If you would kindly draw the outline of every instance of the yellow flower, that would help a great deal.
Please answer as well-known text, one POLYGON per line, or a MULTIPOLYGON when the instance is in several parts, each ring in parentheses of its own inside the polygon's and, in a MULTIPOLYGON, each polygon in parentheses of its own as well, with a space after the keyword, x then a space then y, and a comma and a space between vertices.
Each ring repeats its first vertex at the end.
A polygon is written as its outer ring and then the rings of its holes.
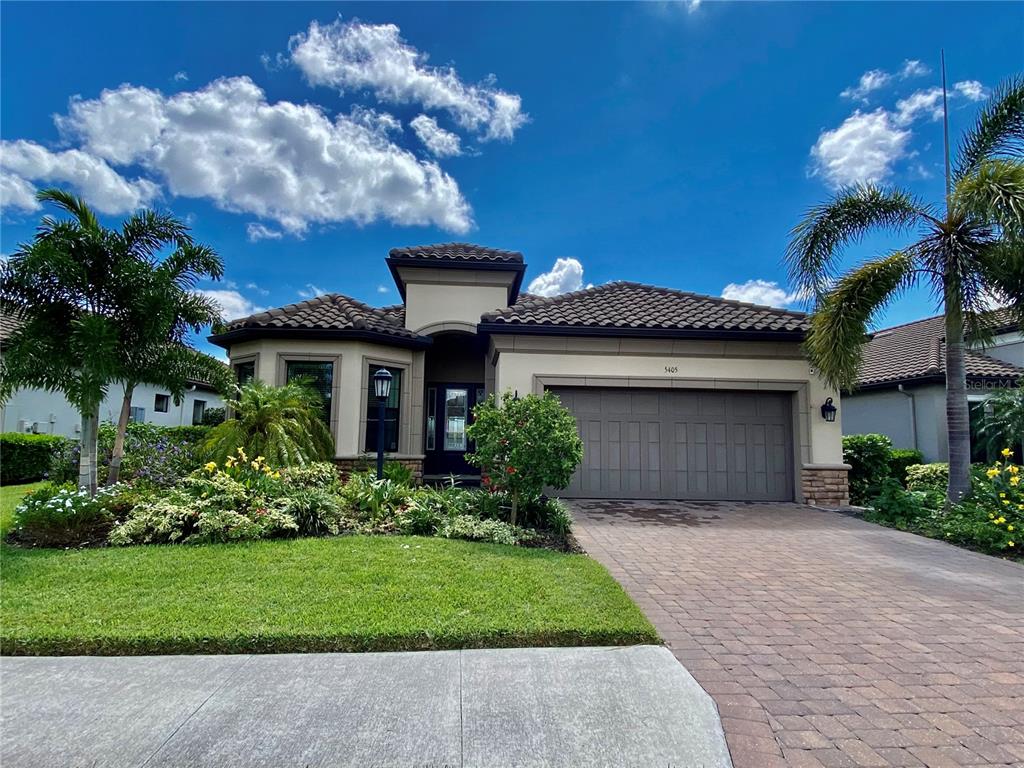
POLYGON ((990 514, 988 515, 990 519, 994 519, 995 517, 996 516, 992 513, 988 513, 990 514))
POLYGON ((1009 481, 1010 486, 1015 486, 1019 485, 1020 481, 1020 477, 1018 476, 1012 476, 1009 481))
POLYGON ((1007 527, 1007 531, 1012 531, 1014 530, 1014 526, 1012 525, 1008 525, 1007 527))
POLYGON ((276 479, 280 478, 280 473, 279 471, 275 471, 272 476, 275 480, 276 479))
POLYGON ((230 457, 225 461, 225 466, 229 468, 234 466, 236 462, 235 458, 234 457, 230 457))
POLYGON ((1005 523, 1006 520, 1005 517, 1000 516, 997 520, 996 522, 1000 524, 1005 523))
POLYGON ((1003 457, 1007 457, 1011 456, 1012 452, 1009 448, 1005 448, 1000 452, 1003 457))
POLYGON ((257 456, 255 460, 256 461, 262 463, 265 461, 265 457, 261 456, 257 456))
POLYGON ((1000 492, 998 495, 1000 499, 1001 498, 1002 499, 1006 497, 1006 495, 1004 492, 1000 492))
POLYGON ((253 462, 250 462, 251 467, 255 470, 259 470, 259 462, 255 461, 251 461, 253 462))
POLYGON ((204 468, 209 472, 214 472, 217 467, 217 463, 212 461, 211 461, 204 465, 204 468))
POLYGON ((1015 542, 1011 540, 1012 541, 1008 541, 1008 546, 1013 547, 1015 546, 1015 542))
POLYGON ((1000 473, 999 469, 995 468, 991 468, 985 473, 989 478, 993 478, 999 475, 1000 473))
POLYGON ((1015 465, 1011 465, 1007 467, 1007 469, 1011 475, 1017 475, 1019 472, 1019 467, 1015 465))

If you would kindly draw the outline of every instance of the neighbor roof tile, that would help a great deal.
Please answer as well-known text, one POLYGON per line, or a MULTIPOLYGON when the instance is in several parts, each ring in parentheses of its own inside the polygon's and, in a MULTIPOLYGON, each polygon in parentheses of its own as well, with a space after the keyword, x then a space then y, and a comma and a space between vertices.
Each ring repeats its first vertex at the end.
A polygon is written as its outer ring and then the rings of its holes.
POLYGON ((348 330, 373 332, 402 338, 417 339, 421 337, 404 327, 404 307, 398 305, 378 309, 339 293, 328 293, 308 300, 258 313, 227 323, 226 332, 248 329, 290 329, 340 331, 348 330))
POLYGON ((389 257, 395 259, 412 259, 441 262, 472 262, 523 264, 523 255, 518 252, 498 249, 467 243, 443 243, 438 244, 415 246, 390 249, 389 257))

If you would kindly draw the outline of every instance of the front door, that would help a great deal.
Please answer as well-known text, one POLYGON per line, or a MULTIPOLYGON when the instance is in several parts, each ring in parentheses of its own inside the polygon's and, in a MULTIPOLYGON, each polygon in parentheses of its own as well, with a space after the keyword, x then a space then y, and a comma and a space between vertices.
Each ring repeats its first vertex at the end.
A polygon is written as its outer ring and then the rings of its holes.
POLYGON ((481 383, 428 383, 425 401, 426 409, 424 475, 479 475, 479 470, 465 462, 465 453, 472 450, 472 445, 467 436, 466 429, 472 421, 472 408, 484 398, 484 389, 481 383))

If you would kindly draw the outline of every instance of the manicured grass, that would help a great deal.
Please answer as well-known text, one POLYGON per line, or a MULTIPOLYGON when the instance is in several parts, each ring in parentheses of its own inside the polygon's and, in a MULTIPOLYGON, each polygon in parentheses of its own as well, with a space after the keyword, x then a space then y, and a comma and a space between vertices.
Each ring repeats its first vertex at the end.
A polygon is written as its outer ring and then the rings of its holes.
POLYGON ((19 504, 23 496, 41 486, 44 482, 25 484, 0 487, 0 537, 6 535, 11 525, 14 510, 19 504))
POLYGON ((71 551, 3 548, 0 648, 4 654, 110 654, 352 651, 484 647, 628 644, 658 642, 652 626, 600 564, 585 556, 449 540, 412 537, 355 537, 304 539, 222 545, 113 548, 71 551))

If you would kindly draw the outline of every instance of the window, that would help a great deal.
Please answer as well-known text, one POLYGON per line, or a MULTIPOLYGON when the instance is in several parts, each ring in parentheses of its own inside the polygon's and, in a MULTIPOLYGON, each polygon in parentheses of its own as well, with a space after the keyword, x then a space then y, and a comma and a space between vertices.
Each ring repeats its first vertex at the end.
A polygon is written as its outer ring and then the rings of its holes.
POLYGON ((193 404, 192 425, 201 425, 205 414, 206 401, 202 400, 195 400, 193 404))
POLYGON ((155 395, 154 411, 160 413, 167 413, 169 410, 170 396, 166 394, 161 394, 159 393, 155 395))
POLYGON ((384 367, 391 373, 393 378, 389 397, 385 403, 384 414, 384 450, 388 452, 398 452, 398 446, 400 423, 400 414, 402 379, 402 369, 394 368, 378 365, 370 364, 368 368, 368 377, 365 451, 376 454, 377 448, 378 414, 378 402, 375 394, 373 376, 376 371, 384 367))
POLYGON ((145 408, 133 406, 130 409, 130 422, 145 422, 145 408))
POLYGON ((429 387, 427 390, 427 401, 426 406, 427 410, 425 438, 425 450, 430 451, 435 450, 436 444, 436 387, 429 387))
POLYGON ((243 386, 255 378, 255 361, 247 361, 234 364, 234 369, 236 381, 239 386, 243 386))
POLYGON ((291 382, 297 380, 302 380, 321 395, 323 407, 322 415, 325 422, 329 425, 331 421, 333 386, 334 363, 330 361, 322 361, 292 360, 286 362, 286 382, 291 382))

